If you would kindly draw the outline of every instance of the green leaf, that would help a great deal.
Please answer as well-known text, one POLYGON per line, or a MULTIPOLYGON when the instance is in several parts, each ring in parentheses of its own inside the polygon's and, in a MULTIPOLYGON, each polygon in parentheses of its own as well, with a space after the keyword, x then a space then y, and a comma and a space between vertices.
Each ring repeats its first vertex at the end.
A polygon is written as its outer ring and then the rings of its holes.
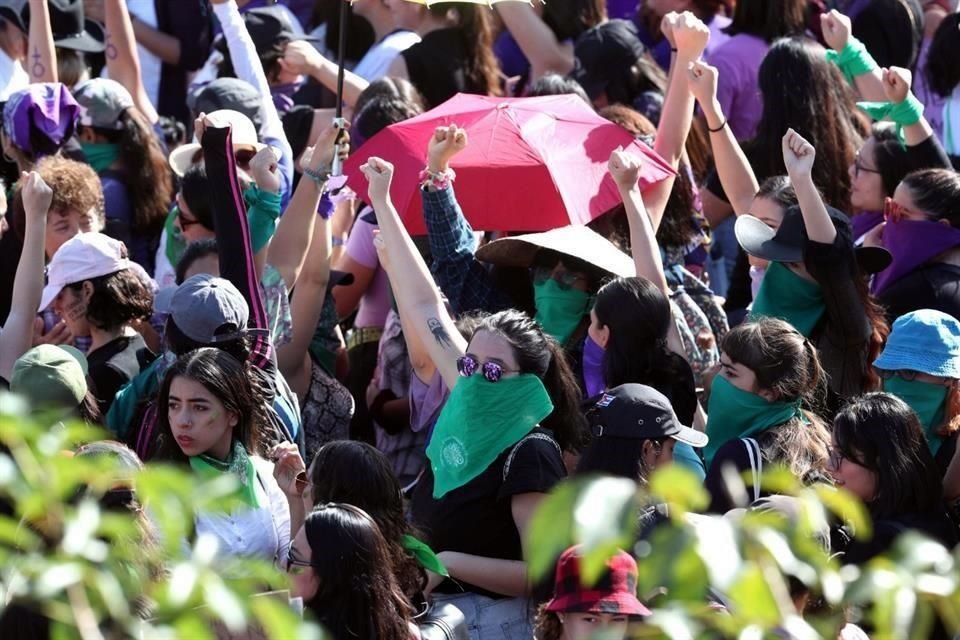
POLYGON ((527 560, 529 573, 533 580, 538 581, 552 574, 557 560, 561 553, 573 544, 573 514, 578 494, 581 489, 582 483, 576 481, 568 480, 560 483, 542 500, 535 511, 528 526, 524 547, 529 553, 527 560))
POLYGON ((238 632, 244 630, 247 626, 247 617, 241 599, 235 594, 225 587, 224 583, 216 576, 208 575, 203 585, 204 598, 207 604, 231 631, 238 632))
POLYGON ((620 549, 629 549, 633 544, 637 520, 636 484, 628 479, 605 477, 588 482, 578 497, 574 512, 574 532, 575 542, 584 546, 581 570, 581 579, 585 585, 594 585, 604 572, 607 561, 620 549))
POLYGON ((208 623, 195 613, 190 612, 181 616, 175 621, 174 625, 177 637, 182 638, 188 638, 192 640, 214 640, 215 636, 211 630, 208 623))
POLYGON ((319 640, 322 636, 319 628, 300 619, 291 609, 288 603, 283 601, 277 597, 272 597, 269 593, 262 596, 252 598, 250 603, 251 609, 268 637, 275 640, 281 640, 295 637, 299 640, 319 640), (292 632, 295 628, 297 632, 295 636, 292 632))
POLYGON ((668 465, 655 471, 649 482, 648 489, 650 494, 664 501, 669 505, 671 516, 678 518, 689 512, 703 512, 709 504, 710 498, 698 477, 689 470, 679 465, 668 465))
POLYGON ((746 620, 765 629, 770 629, 776 626, 781 620, 781 610, 776 596, 763 571, 759 565, 754 564, 744 568, 726 592, 732 610, 738 619, 746 620))
POLYGON ((872 537, 872 524, 868 513, 862 502, 852 494, 844 490, 821 484, 817 484, 814 489, 820 501, 837 516, 851 527, 855 538, 862 540, 872 537))

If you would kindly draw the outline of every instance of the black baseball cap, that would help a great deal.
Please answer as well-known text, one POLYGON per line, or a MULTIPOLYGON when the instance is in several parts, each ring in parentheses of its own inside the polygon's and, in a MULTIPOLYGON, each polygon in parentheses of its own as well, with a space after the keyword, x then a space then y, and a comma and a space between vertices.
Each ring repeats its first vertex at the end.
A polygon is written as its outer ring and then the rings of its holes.
POLYGON ((706 434, 681 424, 667 398, 654 388, 640 384, 624 384, 606 391, 588 401, 588 413, 591 431, 595 438, 610 437, 637 439, 663 439, 668 437, 697 448, 705 447, 709 440, 706 434))
MULTIPOLYGON (((752 256, 774 262, 803 262, 803 250, 806 234, 802 213, 798 204, 788 208, 778 229, 774 230, 762 221, 752 215, 743 215, 737 218, 735 225, 735 235, 742 249, 752 256)), ((856 257, 862 271, 869 274, 877 273, 887 268, 892 260, 890 253, 881 247, 855 247, 856 257)), ((852 233, 848 217, 837 209, 827 206, 827 211, 839 234, 850 239, 852 233)))
MULTIPOLYGON (((258 52, 261 56, 276 45, 293 40, 317 41, 317 38, 304 35, 298 35, 287 14, 282 7, 274 6, 253 9, 243 13, 245 26, 258 52)), ((226 39, 221 36, 215 46, 224 55, 228 54, 226 39)))
POLYGON ((581 85, 592 101, 606 92, 610 84, 625 82, 631 73, 631 69, 648 51, 640 39, 634 23, 626 20, 615 19, 609 20, 586 31, 576 40, 574 52, 576 65, 570 76, 581 85))
MULTIPOLYGON (((47 0, 50 17, 52 36, 56 47, 90 53, 96 53, 103 52, 106 47, 106 38, 103 26, 92 20, 85 18, 84 9, 82 0, 47 0)), ((30 19, 30 11, 29 4, 25 4, 21 13, 22 23, 27 33, 29 29, 30 19)))
POLYGON ((23 18, 24 8, 27 4, 27 0, 0 0, 0 17, 16 26, 25 34, 27 34, 27 26, 23 18))
POLYGON ((248 117, 259 131, 261 123, 260 109, 261 105, 261 96, 251 84, 241 79, 229 77, 222 77, 214 80, 195 90, 187 96, 187 104, 194 118, 201 113, 210 113, 224 109, 228 109, 239 112, 248 117))

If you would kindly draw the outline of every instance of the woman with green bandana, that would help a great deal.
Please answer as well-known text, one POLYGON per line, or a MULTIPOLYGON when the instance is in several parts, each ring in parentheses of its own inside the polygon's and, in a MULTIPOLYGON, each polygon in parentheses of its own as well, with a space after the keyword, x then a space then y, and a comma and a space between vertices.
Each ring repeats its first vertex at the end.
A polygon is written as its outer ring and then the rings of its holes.
POLYGON ((289 504, 273 476, 273 464, 263 458, 261 437, 268 420, 266 414, 267 402, 251 383, 250 365, 242 364, 227 352, 217 348, 205 347, 182 355, 168 369, 159 394, 158 415, 158 450, 155 459, 187 466, 200 479, 211 479, 230 474, 239 482, 235 503, 229 512, 219 509, 195 514, 195 535, 212 534, 219 542, 218 554, 221 558, 254 557, 285 566, 291 536, 289 504))
POLYGON ((883 390, 898 397, 909 405, 918 417, 929 448, 942 475, 953 456, 960 427, 960 323, 953 317, 939 311, 924 309, 901 316, 895 323, 883 352, 873 365, 882 379, 883 390))
POLYGON ((419 539, 423 536, 405 519, 405 507, 401 487, 385 455, 369 444, 356 441, 342 440, 328 443, 319 449, 308 470, 296 446, 291 443, 279 444, 270 454, 276 461, 274 472, 277 482, 287 497, 290 509, 291 536, 301 529, 305 517, 315 506, 333 502, 350 504, 365 511, 377 524, 384 537, 392 563, 394 575, 411 608, 417 611, 424 610, 428 570, 437 575, 446 575, 446 570, 431 549, 419 539))
POLYGON ((533 512, 546 493, 566 475, 561 451, 579 451, 586 426, 579 412, 580 393, 559 344, 545 334, 539 325, 523 313, 512 309, 481 318, 469 342, 459 334, 422 258, 404 229, 389 195, 394 166, 378 158, 372 158, 361 168, 369 183, 369 200, 377 212, 381 231, 376 241, 381 263, 386 268, 404 325, 423 343, 450 393, 426 446, 429 462, 411 500, 412 521, 424 532, 425 542, 437 551, 452 580, 444 580, 433 592, 434 601, 454 603, 464 613, 472 640, 530 638, 532 634, 528 597, 530 591, 522 539, 533 512))
POLYGON ((737 505, 727 490, 723 475, 723 467, 732 467, 737 473, 753 471, 756 475, 747 492, 751 501, 761 497, 758 474, 768 466, 779 465, 787 468, 796 477, 806 484, 825 479, 830 436, 822 421, 809 409, 824 384, 824 373, 813 345, 793 327, 780 319, 762 318, 754 322, 747 322, 730 331, 723 340, 720 368, 713 380, 708 399, 706 432, 709 438, 704 454, 708 468, 705 484, 712 497, 709 512, 724 513, 737 505))
POLYGON ((123 85, 112 80, 97 78, 83 83, 74 89, 74 96, 81 108, 80 122, 77 131, 86 160, 100 177, 103 188, 107 222, 105 233, 126 243, 133 259, 152 274, 154 269, 154 256, 174 192, 170 171, 156 133, 123 85))
POLYGON ((872 272, 889 264, 889 256, 881 249, 868 250, 874 253, 859 256, 853 245, 849 224, 844 214, 825 205, 811 177, 816 150, 791 128, 782 139, 784 161, 796 194, 798 205, 787 209, 777 230, 752 215, 739 216, 735 228, 738 241, 748 255, 770 261, 751 309, 751 320, 766 317, 784 319, 815 345, 826 373, 829 387, 827 406, 829 413, 835 412, 845 400, 879 387, 879 380, 868 364, 879 352, 888 330, 883 313, 870 296, 859 261, 881 263, 867 266, 872 272))

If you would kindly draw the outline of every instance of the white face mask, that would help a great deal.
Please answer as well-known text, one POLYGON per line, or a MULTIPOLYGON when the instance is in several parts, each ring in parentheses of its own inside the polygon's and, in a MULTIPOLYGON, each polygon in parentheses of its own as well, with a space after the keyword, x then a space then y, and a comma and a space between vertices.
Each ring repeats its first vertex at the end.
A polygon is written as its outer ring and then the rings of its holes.
POLYGON ((764 277, 767 268, 756 267, 751 265, 749 271, 751 282, 751 287, 752 297, 756 298, 764 277))

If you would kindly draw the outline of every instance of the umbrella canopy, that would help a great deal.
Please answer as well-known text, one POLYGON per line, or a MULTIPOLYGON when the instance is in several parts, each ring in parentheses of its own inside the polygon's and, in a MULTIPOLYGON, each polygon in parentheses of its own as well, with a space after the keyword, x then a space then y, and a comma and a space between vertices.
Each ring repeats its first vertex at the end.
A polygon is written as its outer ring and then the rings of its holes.
POLYGON ((390 194, 409 232, 416 235, 425 233, 418 177, 424 167, 427 144, 437 127, 455 124, 468 131, 469 146, 454 157, 451 165, 457 173, 455 185, 458 200, 469 222, 476 230, 543 231, 571 224, 585 224, 619 204, 620 195, 606 168, 610 153, 619 146, 644 159, 640 179, 641 189, 674 175, 672 168, 645 144, 635 140, 627 130, 599 116, 577 96, 568 95, 521 98, 497 98, 460 93, 427 113, 388 127, 371 138, 347 161, 345 169, 350 187, 363 195, 367 186, 358 168, 372 155, 383 158, 396 166, 390 194))

